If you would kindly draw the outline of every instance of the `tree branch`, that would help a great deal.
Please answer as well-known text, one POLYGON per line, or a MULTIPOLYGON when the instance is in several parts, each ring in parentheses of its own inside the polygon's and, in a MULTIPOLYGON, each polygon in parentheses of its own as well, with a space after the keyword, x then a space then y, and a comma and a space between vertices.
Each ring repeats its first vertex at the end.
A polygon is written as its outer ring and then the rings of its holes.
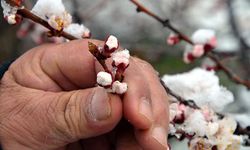
POLYGON ((43 26, 49 30, 53 35, 54 36, 59 36, 59 37, 61 36, 69 40, 76 40, 77 38, 72 35, 67 33, 63 31, 58 31, 56 30, 48 24, 48 22, 38 16, 34 14, 28 10, 24 8, 23 9, 19 9, 17 12, 17 14, 21 15, 23 17, 31 20, 43 26))
MULTIPOLYGON (((183 40, 192 45, 194 45, 194 44, 191 39, 176 28, 172 25, 168 19, 165 20, 160 18, 160 17, 155 14, 149 10, 141 4, 136 0, 129 0, 137 6, 137 10, 138 12, 142 12, 153 18, 162 24, 163 26, 168 28, 180 36, 182 39, 183 40)), ((236 83, 241 84, 245 86, 249 89, 250 89, 250 81, 241 79, 238 75, 236 75, 228 68, 222 63, 220 61, 215 55, 214 53, 210 52, 211 53, 206 53, 206 56, 213 60, 218 66, 223 71, 224 71, 229 78, 236 83)))
MULTIPOLYGON (((165 21, 159 17, 155 14, 150 11, 145 7, 139 3, 138 2, 137 0, 129 0, 137 6, 137 11, 139 12, 143 12, 148 15, 152 17, 162 24, 163 26, 168 28, 183 38, 181 39, 192 45, 194 45, 194 44, 191 39, 190 40, 187 36, 171 25, 169 20, 168 19, 165 21)), ((214 52, 209 52, 211 53, 207 53, 206 56, 213 60, 218 66, 222 70, 223 70, 228 77, 233 81, 239 84, 245 85, 246 87, 250 88, 250 82, 242 79, 238 76, 236 75, 219 60, 219 58, 217 58, 214 52)), ((186 100, 173 92, 166 84, 160 79, 161 84, 162 84, 165 89, 167 93, 175 98, 181 103, 185 104, 185 105, 195 109, 201 109, 191 100, 186 100)), ((250 135, 250 127, 248 128, 242 128, 238 125, 237 129, 235 132, 235 134, 240 135, 247 135, 249 139, 250 135)), ((250 146, 250 142, 246 141, 245 146, 250 146)), ((216 113, 219 117, 223 117, 223 115, 218 113, 216 113)))

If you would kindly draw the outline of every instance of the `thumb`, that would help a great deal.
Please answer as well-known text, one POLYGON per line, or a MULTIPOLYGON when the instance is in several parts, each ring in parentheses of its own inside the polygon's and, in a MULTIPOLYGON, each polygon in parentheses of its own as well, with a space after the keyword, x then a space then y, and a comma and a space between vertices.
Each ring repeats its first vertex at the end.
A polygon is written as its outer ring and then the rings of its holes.
POLYGON ((93 137, 106 133, 110 131, 114 128, 121 118, 122 114, 122 105, 119 96, 115 95, 108 94, 105 89, 100 87, 76 91, 70 92, 56 93, 50 100, 52 105, 49 106, 56 111, 52 115, 51 125, 58 130, 62 131, 68 141, 67 142, 77 141, 77 140, 86 138, 93 137))

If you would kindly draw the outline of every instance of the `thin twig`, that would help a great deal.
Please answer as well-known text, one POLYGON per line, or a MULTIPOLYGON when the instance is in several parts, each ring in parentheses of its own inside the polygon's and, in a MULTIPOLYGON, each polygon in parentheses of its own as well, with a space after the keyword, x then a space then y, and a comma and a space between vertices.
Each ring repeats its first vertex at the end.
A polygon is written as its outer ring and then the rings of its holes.
MULTIPOLYGON (((170 19, 163 20, 165 19, 162 19, 158 16, 149 10, 141 4, 136 0, 129 0, 137 6, 137 10, 138 12, 142 12, 153 18, 162 24, 163 26, 168 28, 180 36, 182 40, 183 40, 192 45, 194 45, 194 44, 191 39, 176 28, 173 26, 169 20, 170 19)), ((220 61, 215 55, 214 53, 210 52, 211 53, 206 53, 206 56, 213 60, 218 66, 223 71, 224 71, 229 78, 236 83, 241 84, 245 86, 250 89, 250 81, 241 79, 239 76, 234 73, 222 63, 220 61)))
POLYGON ((51 33, 55 36, 61 36, 69 40, 76 40, 77 38, 72 35, 67 33, 63 31, 58 31, 56 30, 48 24, 48 22, 38 16, 34 14, 28 10, 24 8, 23 9, 19 9, 17 12, 17 14, 21 15, 23 17, 31 20, 43 26, 51 31, 51 33))
MULTIPOLYGON (((50 34, 53 36, 63 37, 69 40, 76 40, 79 39, 70 34, 63 31, 59 31, 54 29, 54 28, 50 26, 48 22, 40 17, 32 13, 32 12, 25 8, 24 8, 17 10, 17 14, 25 18, 32 20, 34 22, 39 24, 48 29, 50 34)), ((102 66, 103 67, 105 71, 109 71, 108 67, 107 66, 105 61, 103 60, 101 60, 97 57, 92 53, 94 57, 96 57, 96 58, 102 66)), ((7 2, 12 6, 16 6, 20 7, 20 4, 13 0, 8 0, 5 2, 7 2)))
POLYGON ((173 97, 177 99, 177 101, 181 103, 194 109, 200 109, 197 105, 193 100, 187 100, 173 92, 164 82, 161 78, 160 81, 164 88, 167 93, 173 97))

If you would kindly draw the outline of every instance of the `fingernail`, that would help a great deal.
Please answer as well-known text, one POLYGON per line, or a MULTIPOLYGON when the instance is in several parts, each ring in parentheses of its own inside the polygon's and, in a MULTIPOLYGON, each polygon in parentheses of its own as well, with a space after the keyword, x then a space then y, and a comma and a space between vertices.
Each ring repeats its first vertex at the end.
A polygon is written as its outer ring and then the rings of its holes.
POLYGON ((167 149, 168 148, 167 139, 167 133, 165 129, 161 127, 155 127, 152 132, 152 136, 156 141, 167 149))
POLYGON ((150 121, 154 120, 153 119, 153 116, 151 103, 150 99, 149 99, 145 97, 144 97, 142 98, 141 98, 139 106, 139 113, 142 115, 150 121))
POLYGON ((100 121, 105 120, 109 118, 111 114, 111 108, 109 100, 109 97, 105 89, 103 88, 97 88, 93 93, 91 98, 90 103, 88 107, 88 115, 90 119, 96 121, 100 121))

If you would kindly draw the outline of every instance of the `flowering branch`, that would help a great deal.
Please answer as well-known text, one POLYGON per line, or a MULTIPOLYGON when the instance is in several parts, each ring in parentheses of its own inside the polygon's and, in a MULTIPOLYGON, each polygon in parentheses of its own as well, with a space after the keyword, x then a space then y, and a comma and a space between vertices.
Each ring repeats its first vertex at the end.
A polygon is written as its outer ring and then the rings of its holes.
MULTIPOLYGON (((137 6, 137 10, 138 12, 142 12, 150 16, 159 22, 165 27, 169 28, 171 30, 176 34, 178 35, 181 40, 183 40, 192 45, 194 45, 193 41, 191 39, 176 28, 174 27, 168 19, 165 20, 161 18, 149 10, 141 4, 136 0, 129 0, 137 6)), ((216 64, 219 69, 224 71, 229 78, 236 83, 241 84, 245 86, 249 89, 250 89, 250 81, 241 79, 238 75, 235 74, 221 62, 220 62, 219 58, 217 58, 213 52, 208 52, 210 53, 206 53, 206 56, 213 60, 216 64)))
POLYGON ((67 33, 63 31, 58 31, 56 30, 48 24, 48 22, 34 14, 28 10, 24 8, 23 9, 19 9, 17 12, 17 14, 21 15, 23 17, 31 20, 43 26, 48 29, 49 29, 49 30, 52 35, 50 36, 61 36, 69 40, 76 40, 77 38, 72 35, 67 33))
MULTIPOLYGON (((176 98, 179 103, 178 105, 174 103, 170 105, 170 110, 173 106, 174 114, 171 118, 171 112, 170 115, 170 120, 172 121, 170 125, 170 131, 171 135, 175 135, 180 141, 184 138, 189 138, 190 142, 189 144, 193 142, 192 139, 195 135, 187 133, 185 130, 179 130, 183 128, 177 126, 184 123, 185 118, 187 110, 186 111, 187 107, 189 107, 195 110, 198 110, 204 113, 204 108, 200 108, 194 101, 187 100, 175 93, 166 85, 162 79, 160 79, 160 81, 163 86, 168 94, 176 98)), ((137 6, 137 10, 138 12, 142 12, 150 16, 162 24, 163 26, 168 28, 173 31, 176 35, 173 39, 173 44, 180 42, 177 40, 183 40, 190 44, 194 46, 195 44, 192 40, 173 26, 167 18, 165 21, 142 5, 136 0, 131 0, 131 2, 135 4, 137 6), (179 37, 175 39, 174 40, 175 37, 179 37)), ((242 79, 238 76, 236 75, 228 68, 222 63, 215 52, 209 51, 205 51, 205 56, 209 57, 210 59, 214 61, 219 69, 224 71, 227 76, 233 81, 239 84, 245 85, 246 87, 250 88, 250 82, 242 79)), ((250 139, 250 132, 249 127, 245 128, 243 128, 238 124, 237 123, 237 128, 233 134, 238 135, 242 135, 246 136, 246 140, 245 138, 244 141, 243 145, 248 146, 250 146, 249 137, 250 139)), ((223 121, 227 122, 226 124, 231 123, 225 116, 219 113, 215 113, 215 115, 223 121)), ((207 140, 205 137, 204 139, 200 139, 194 142, 198 145, 204 146, 205 143, 209 145, 206 140, 207 140)), ((216 126, 217 126, 217 123, 212 121, 212 122, 208 123, 211 128, 211 129, 216 126)), ((212 150, 213 149, 218 149, 218 147, 216 146, 210 145, 212 150)), ((199 116, 197 112, 197 116, 193 117, 189 117, 192 119, 199 116)), ((194 133, 199 133, 199 131, 198 131, 194 133)), ((206 112, 205 115, 203 116, 206 116, 206 112)), ((235 138, 234 136, 231 137, 235 138)), ((200 120, 202 120, 201 117, 200 120)), ((228 133, 231 134, 233 133, 228 133)))
MULTIPOLYGON (((52 14, 42 14, 38 14, 41 8, 44 7, 45 2, 37 1, 36 5, 33 7, 32 12, 26 9, 22 5, 22 0, 5 0, 1 3, 5 13, 4 16, 7 17, 7 21, 12 24, 15 24, 20 22, 22 18, 27 18, 41 25, 49 30, 49 36, 61 36, 69 40, 73 40, 86 37, 90 37, 90 32, 84 32, 84 30, 88 31, 83 25, 75 24, 71 24, 72 20, 71 15, 66 12, 62 3, 58 3, 58 5, 61 5, 61 10, 62 16, 56 16, 52 14), (63 31, 65 29, 74 35, 72 35, 63 31), (72 29, 67 29, 71 25, 72 29), (77 31, 80 30, 80 35, 77 31), (40 15, 38 16, 36 14, 40 15)), ((102 71, 97 74, 97 84, 105 88, 110 92, 118 94, 124 94, 128 88, 127 83, 123 83, 123 78, 124 78, 123 74, 129 65, 129 59, 130 55, 127 49, 122 50, 118 50, 119 46, 118 39, 112 35, 108 37, 103 46, 98 46, 90 42, 88 43, 89 51, 98 61, 104 69, 104 72, 102 71), (108 58, 112 58, 112 71, 107 66, 106 61, 108 58)))

